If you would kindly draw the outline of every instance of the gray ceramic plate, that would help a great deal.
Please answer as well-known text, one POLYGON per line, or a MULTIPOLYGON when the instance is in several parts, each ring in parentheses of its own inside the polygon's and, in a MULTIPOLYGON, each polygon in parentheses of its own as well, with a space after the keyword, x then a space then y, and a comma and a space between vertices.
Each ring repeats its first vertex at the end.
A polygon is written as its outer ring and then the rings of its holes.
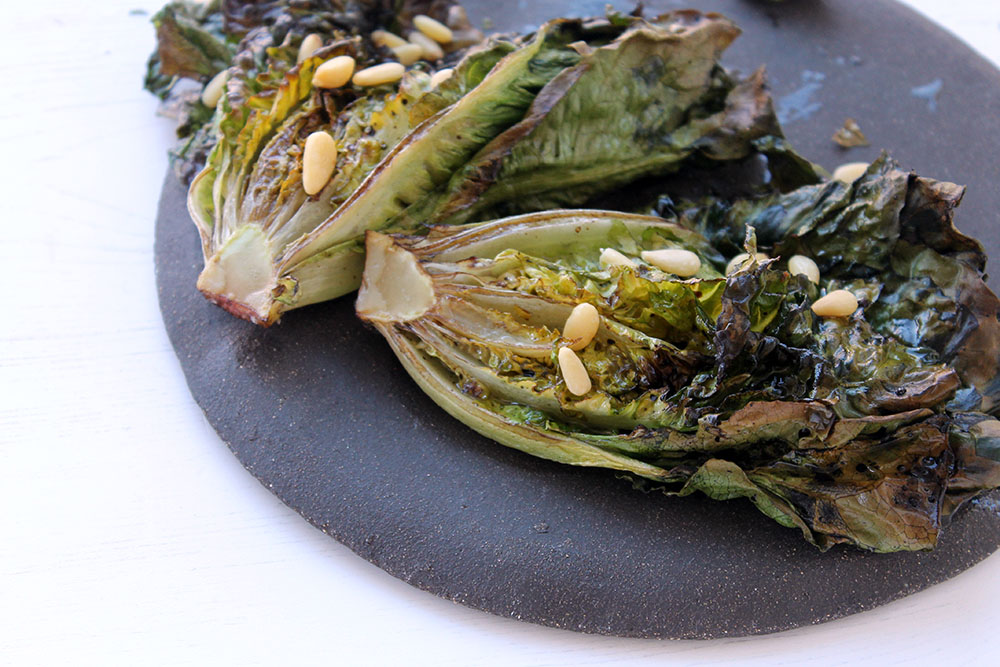
MULTIPOLYGON (((157 222, 156 264, 162 314, 193 394, 219 434, 251 473, 311 523, 396 577, 431 593, 496 614, 578 631, 641 637, 704 638, 764 633, 816 623, 875 607, 948 578, 978 562, 1000 546, 1000 517, 995 500, 981 500, 959 515, 933 553, 874 555, 843 547, 820 553, 743 502, 711 502, 701 497, 678 499, 640 493, 607 472, 558 466, 493 444, 449 418, 412 384, 379 336, 357 323, 351 297, 289 314, 280 325, 265 331, 233 318, 207 303, 193 287, 201 263, 198 239, 185 211, 183 188, 168 175, 157 222)), ((839 151, 829 139, 847 116, 857 118, 875 147, 887 147, 907 168, 971 186, 958 218, 960 228, 988 241, 992 257, 1000 257, 994 227, 1000 194, 992 181, 1000 169, 995 137, 1000 136, 1000 116, 983 110, 1000 108, 1000 74, 958 41, 899 5, 882 0, 771 3, 691 1, 688 5, 725 12, 746 30, 725 61, 746 72, 766 63, 789 136, 803 153, 828 166, 876 157, 878 148, 839 151)), ((498 28, 521 29, 551 16, 602 12, 604 2, 518 1, 466 2, 474 20, 489 15, 498 28)), ((674 2, 648 2, 649 12, 682 6, 674 2)))

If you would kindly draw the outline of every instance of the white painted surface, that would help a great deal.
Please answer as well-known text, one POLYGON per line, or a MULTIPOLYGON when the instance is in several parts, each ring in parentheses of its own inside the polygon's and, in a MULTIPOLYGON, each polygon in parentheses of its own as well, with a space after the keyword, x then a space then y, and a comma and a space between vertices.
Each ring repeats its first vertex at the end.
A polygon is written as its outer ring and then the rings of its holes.
MULTIPOLYGON (((635 664, 703 665, 994 664, 1000 661, 1000 554, 938 587, 876 610, 820 626, 765 637, 707 642, 658 642, 586 636, 519 623, 453 605, 395 580, 306 524, 255 481, 217 439, 190 396, 160 322, 152 266, 153 219, 173 123, 155 116, 156 102, 141 90, 142 64, 154 41, 147 16, 129 14, 132 8, 157 9, 158 0, 108 0, 92 3, 6 1, 0 9, 0 78, 4 89, 0 119, 2 210, 0 257, 6 300, 0 335, 0 664, 247 664, 610 665, 635 664)), ((907 0, 1000 64, 1000 6, 984 0, 907 0)))

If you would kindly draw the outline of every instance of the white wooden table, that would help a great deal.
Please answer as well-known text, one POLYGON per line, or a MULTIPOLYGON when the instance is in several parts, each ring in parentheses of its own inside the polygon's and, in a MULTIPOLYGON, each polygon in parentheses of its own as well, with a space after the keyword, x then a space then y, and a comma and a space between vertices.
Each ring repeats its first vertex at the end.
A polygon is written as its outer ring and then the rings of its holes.
MULTIPOLYGON (((0 120, 2 204, 0 259, 5 292, 0 337, 0 664, 272 664, 595 665, 645 664, 696 665, 1000 664, 1000 554, 939 586, 878 609, 827 624, 764 637, 700 642, 662 642, 579 635, 490 616, 431 596, 390 577, 312 527, 254 480, 216 437, 191 398, 161 324, 152 269, 153 220, 173 124, 155 115, 156 101, 140 89, 145 58, 154 44, 149 16, 160 0, 10 2, 0 7, 0 120)), ((994 0, 906 0, 973 44, 1000 64, 1000 5, 994 0)))

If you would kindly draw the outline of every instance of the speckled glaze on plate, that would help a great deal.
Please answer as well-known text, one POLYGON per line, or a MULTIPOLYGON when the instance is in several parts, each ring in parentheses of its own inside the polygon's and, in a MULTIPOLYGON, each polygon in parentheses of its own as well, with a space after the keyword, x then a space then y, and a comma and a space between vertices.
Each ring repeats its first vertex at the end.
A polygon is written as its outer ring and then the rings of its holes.
MULTIPOLYGON (((277 327, 261 330, 208 304, 193 287, 202 263, 197 235, 185 212, 184 188, 169 174, 164 185, 156 234, 156 267, 162 315, 193 395, 220 436, 252 474, 311 523, 394 576, 436 595, 499 615, 577 631, 636 637, 705 638, 759 634, 817 623, 869 609, 940 582, 977 563, 1000 546, 1000 506, 996 495, 973 503, 959 514, 934 552, 875 555, 844 547, 820 554, 794 530, 781 528, 743 501, 723 502, 642 494, 607 471, 578 469, 539 460, 490 442, 448 417, 409 380, 380 336, 355 320, 352 297, 290 313, 277 327)), ((1000 74, 961 43, 902 6, 883 0, 794 1, 780 5, 743 1, 645 3, 649 14, 683 6, 722 11, 745 30, 724 61, 746 73, 765 63, 787 132, 798 150, 830 168, 841 162, 873 159, 882 147, 918 173, 970 185, 957 219, 960 228, 986 241, 991 257, 1000 258, 996 228, 1000 194, 993 181, 1000 168, 995 138, 1000 136, 1000 115, 981 112, 1000 107, 1000 74), (857 118, 873 147, 842 151, 829 139, 847 117, 857 118)), ((468 0, 465 4, 476 23, 488 15, 498 29, 522 29, 552 16, 603 13, 604 2, 468 0)))

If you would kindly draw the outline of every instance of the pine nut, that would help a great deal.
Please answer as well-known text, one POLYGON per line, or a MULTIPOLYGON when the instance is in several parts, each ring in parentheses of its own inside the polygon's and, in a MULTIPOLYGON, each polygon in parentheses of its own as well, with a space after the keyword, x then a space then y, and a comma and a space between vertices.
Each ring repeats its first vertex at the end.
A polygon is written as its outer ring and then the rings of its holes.
POLYGON ((217 73, 206 85, 201 94, 201 100, 204 105, 211 108, 215 108, 222 96, 225 89, 225 85, 228 78, 228 71, 224 69, 217 73))
POLYGON ((428 16, 420 14, 413 17, 413 24, 420 32, 436 42, 443 44, 451 43, 453 36, 453 32, 447 26, 428 16))
POLYGON ((453 75, 454 71, 452 68, 444 68, 434 73, 431 78, 430 83, 431 88, 436 88, 446 81, 453 75))
POLYGON ((310 33, 303 40, 299 49, 296 62, 300 64, 305 60, 313 55, 323 44, 322 38, 318 34, 310 33))
POLYGON ((392 49, 403 45, 407 43, 407 41, 401 37, 388 31, 379 29, 372 32, 371 37, 376 46, 385 47, 392 49))
POLYGON ((581 303, 576 306, 568 317, 563 330, 563 338, 569 341, 569 348, 575 351, 582 350, 592 341, 598 330, 600 323, 600 316, 596 308, 591 303, 581 303))
POLYGON ((309 135, 306 140, 303 155, 302 181, 305 192, 309 195, 317 194, 324 188, 331 177, 336 164, 337 154, 337 144, 331 135, 322 131, 317 131, 309 135))
POLYGON ((440 60, 445 54, 437 42, 429 38, 422 33, 414 31, 409 33, 407 36, 410 42, 421 47, 423 54, 423 58, 429 61, 433 61, 440 60))
POLYGON ((353 84, 360 86, 375 86, 395 82, 401 79, 405 71, 405 67, 400 63, 394 62, 390 62, 367 68, 356 73, 353 78, 353 84))
POLYGON ((701 269, 701 261, 697 254, 688 250, 677 248, 667 248, 653 251, 644 251, 640 254, 643 260, 664 271, 682 277, 692 277, 701 269))
POLYGON ((415 44, 410 43, 406 43, 397 47, 391 49, 401 64, 405 66, 411 65, 419 60, 422 55, 423 51, 421 47, 415 44))
POLYGON ((839 166, 835 169, 832 175, 832 179, 840 181, 848 184, 852 183, 861 177, 867 170, 870 164, 862 162, 855 162, 853 163, 846 163, 839 166))
POLYGON ((452 5, 448 11, 447 25, 451 28, 460 28, 469 25, 466 9, 460 5, 452 5))
POLYGON ((564 347, 559 350, 558 359, 561 373, 567 390, 574 395, 581 396, 589 392, 592 387, 592 383, 583 364, 575 352, 568 347, 564 347))
MULTIPOLYGON (((750 259, 750 255, 748 253, 744 252, 733 257, 727 265, 725 272, 725 275, 730 275, 742 267, 744 263, 750 259)), ((757 262, 761 262, 770 258, 766 253, 759 252, 755 254, 757 262)))
POLYGON ((321 64, 315 71, 312 82, 314 86, 327 89, 339 88, 347 84, 350 80, 355 68, 355 61, 353 57, 341 54, 321 64))
POLYGON ((815 261, 808 257, 803 255, 794 255, 788 259, 788 271, 793 275, 805 275, 813 284, 818 284, 820 279, 820 274, 818 266, 815 261))
POLYGON ((600 264, 605 267, 618 266, 628 266, 636 268, 635 262, 617 250, 612 248, 603 249, 599 259, 600 264))
POLYGON ((852 315, 858 307, 858 300, 851 292, 842 289, 833 291, 815 301, 812 305, 812 309, 815 314, 821 317, 846 317, 852 315))

